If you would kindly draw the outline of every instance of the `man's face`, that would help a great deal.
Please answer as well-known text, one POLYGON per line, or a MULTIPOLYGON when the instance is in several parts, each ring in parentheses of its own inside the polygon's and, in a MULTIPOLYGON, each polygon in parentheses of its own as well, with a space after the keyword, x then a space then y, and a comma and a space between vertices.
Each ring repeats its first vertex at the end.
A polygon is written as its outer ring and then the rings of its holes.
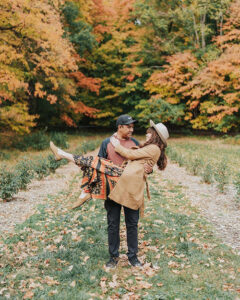
POLYGON ((120 133, 120 135, 124 138, 129 138, 131 137, 134 130, 134 124, 132 123, 133 124, 125 125, 119 125, 118 128, 118 133, 120 133))

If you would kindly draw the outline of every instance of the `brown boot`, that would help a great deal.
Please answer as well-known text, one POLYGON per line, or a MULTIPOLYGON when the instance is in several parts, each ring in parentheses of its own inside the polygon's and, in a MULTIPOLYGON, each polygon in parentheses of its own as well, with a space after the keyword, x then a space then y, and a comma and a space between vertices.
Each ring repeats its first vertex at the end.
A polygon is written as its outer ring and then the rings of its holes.
POLYGON ((83 205, 87 200, 91 199, 91 194, 89 193, 87 193, 84 197, 80 198, 73 204, 72 209, 78 208, 79 207, 83 205))
POLYGON ((62 157, 60 157, 58 153, 58 149, 51 140, 50 143, 50 148, 52 151, 55 157, 55 158, 57 161, 62 159, 62 157))

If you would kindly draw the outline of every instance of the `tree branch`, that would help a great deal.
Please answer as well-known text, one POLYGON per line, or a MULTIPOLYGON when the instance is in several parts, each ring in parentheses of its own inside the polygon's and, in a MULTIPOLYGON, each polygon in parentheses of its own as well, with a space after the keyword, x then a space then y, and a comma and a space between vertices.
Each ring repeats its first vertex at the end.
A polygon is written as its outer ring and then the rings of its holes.
POLYGON ((9 31, 13 30, 21 25, 21 23, 17 24, 19 25, 15 25, 7 27, 0 26, 0 30, 3 31, 11 30, 9 31))

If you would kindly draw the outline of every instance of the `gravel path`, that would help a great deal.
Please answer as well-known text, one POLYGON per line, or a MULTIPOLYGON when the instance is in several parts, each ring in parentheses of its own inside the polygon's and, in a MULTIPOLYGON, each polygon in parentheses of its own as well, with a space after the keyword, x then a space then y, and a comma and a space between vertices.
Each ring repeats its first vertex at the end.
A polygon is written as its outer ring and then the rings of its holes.
POLYGON ((216 234, 223 242, 236 250, 240 255, 240 210, 234 199, 235 192, 233 187, 229 186, 224 194, 218 192, 217 187, 213 184, 209 185, 201 182, 201 178, 197 176, 193 176, 188 174, 185 168, 180 167, 176 164, 172 164, 170 163, 165 170, 161 173, 161 177, 166 180, 169 180, 176 184, 181 184, 184 188, 185 195, 189 198, 193 205, 199 208, 201 212, 209 222, 213 224, 216 234))
MULTIPOLYGON (((180 168, 177 164, 173 164, 169 163, 165 171, 160 173, 167 185, 167 180, 171 181, 175 184, 180 184, 184 187, 184 191, 186 195, 191 201, 194 206, 198 207, 207 220, 213 224, 217 235, 226 244, 237 250, 240 255, 240 211, 234 200, 234 192, 230 186, 225 194, 219 193, 215 185, 210 185, 201 183, 201 177, 189 175, 184 168, 180 168)), ((13 201, 9 202, 0 202, 0 231, 5 232, 11 232, 16 224, 21 223, 27 218, 34 213, 37 205, 44 202, 48 195, 53 195, 67 188, 73 176, 79 172, 79 168, 72 163, 70 163, 56 170, 56 173, 51 175, 40 181, 34 181, 28 186, 28 190, 19 192, 13 201)), ((98 150, 88 153, 90 155, 96 155, 98 150)))

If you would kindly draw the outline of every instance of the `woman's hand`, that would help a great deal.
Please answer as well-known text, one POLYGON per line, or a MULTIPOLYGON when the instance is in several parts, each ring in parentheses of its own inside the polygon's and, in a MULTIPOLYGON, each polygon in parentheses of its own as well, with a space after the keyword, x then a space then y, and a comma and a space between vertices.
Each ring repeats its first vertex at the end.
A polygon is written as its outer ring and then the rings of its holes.
POLYGON ((153 172, 153 169, 149 164, 145 163, 144 165, 144 169, 145 173, 150 174, 153 172))
POLYGON ((120 141, 113 135, 110 139, 111 144, 115 147, 120 144, 120 141))

